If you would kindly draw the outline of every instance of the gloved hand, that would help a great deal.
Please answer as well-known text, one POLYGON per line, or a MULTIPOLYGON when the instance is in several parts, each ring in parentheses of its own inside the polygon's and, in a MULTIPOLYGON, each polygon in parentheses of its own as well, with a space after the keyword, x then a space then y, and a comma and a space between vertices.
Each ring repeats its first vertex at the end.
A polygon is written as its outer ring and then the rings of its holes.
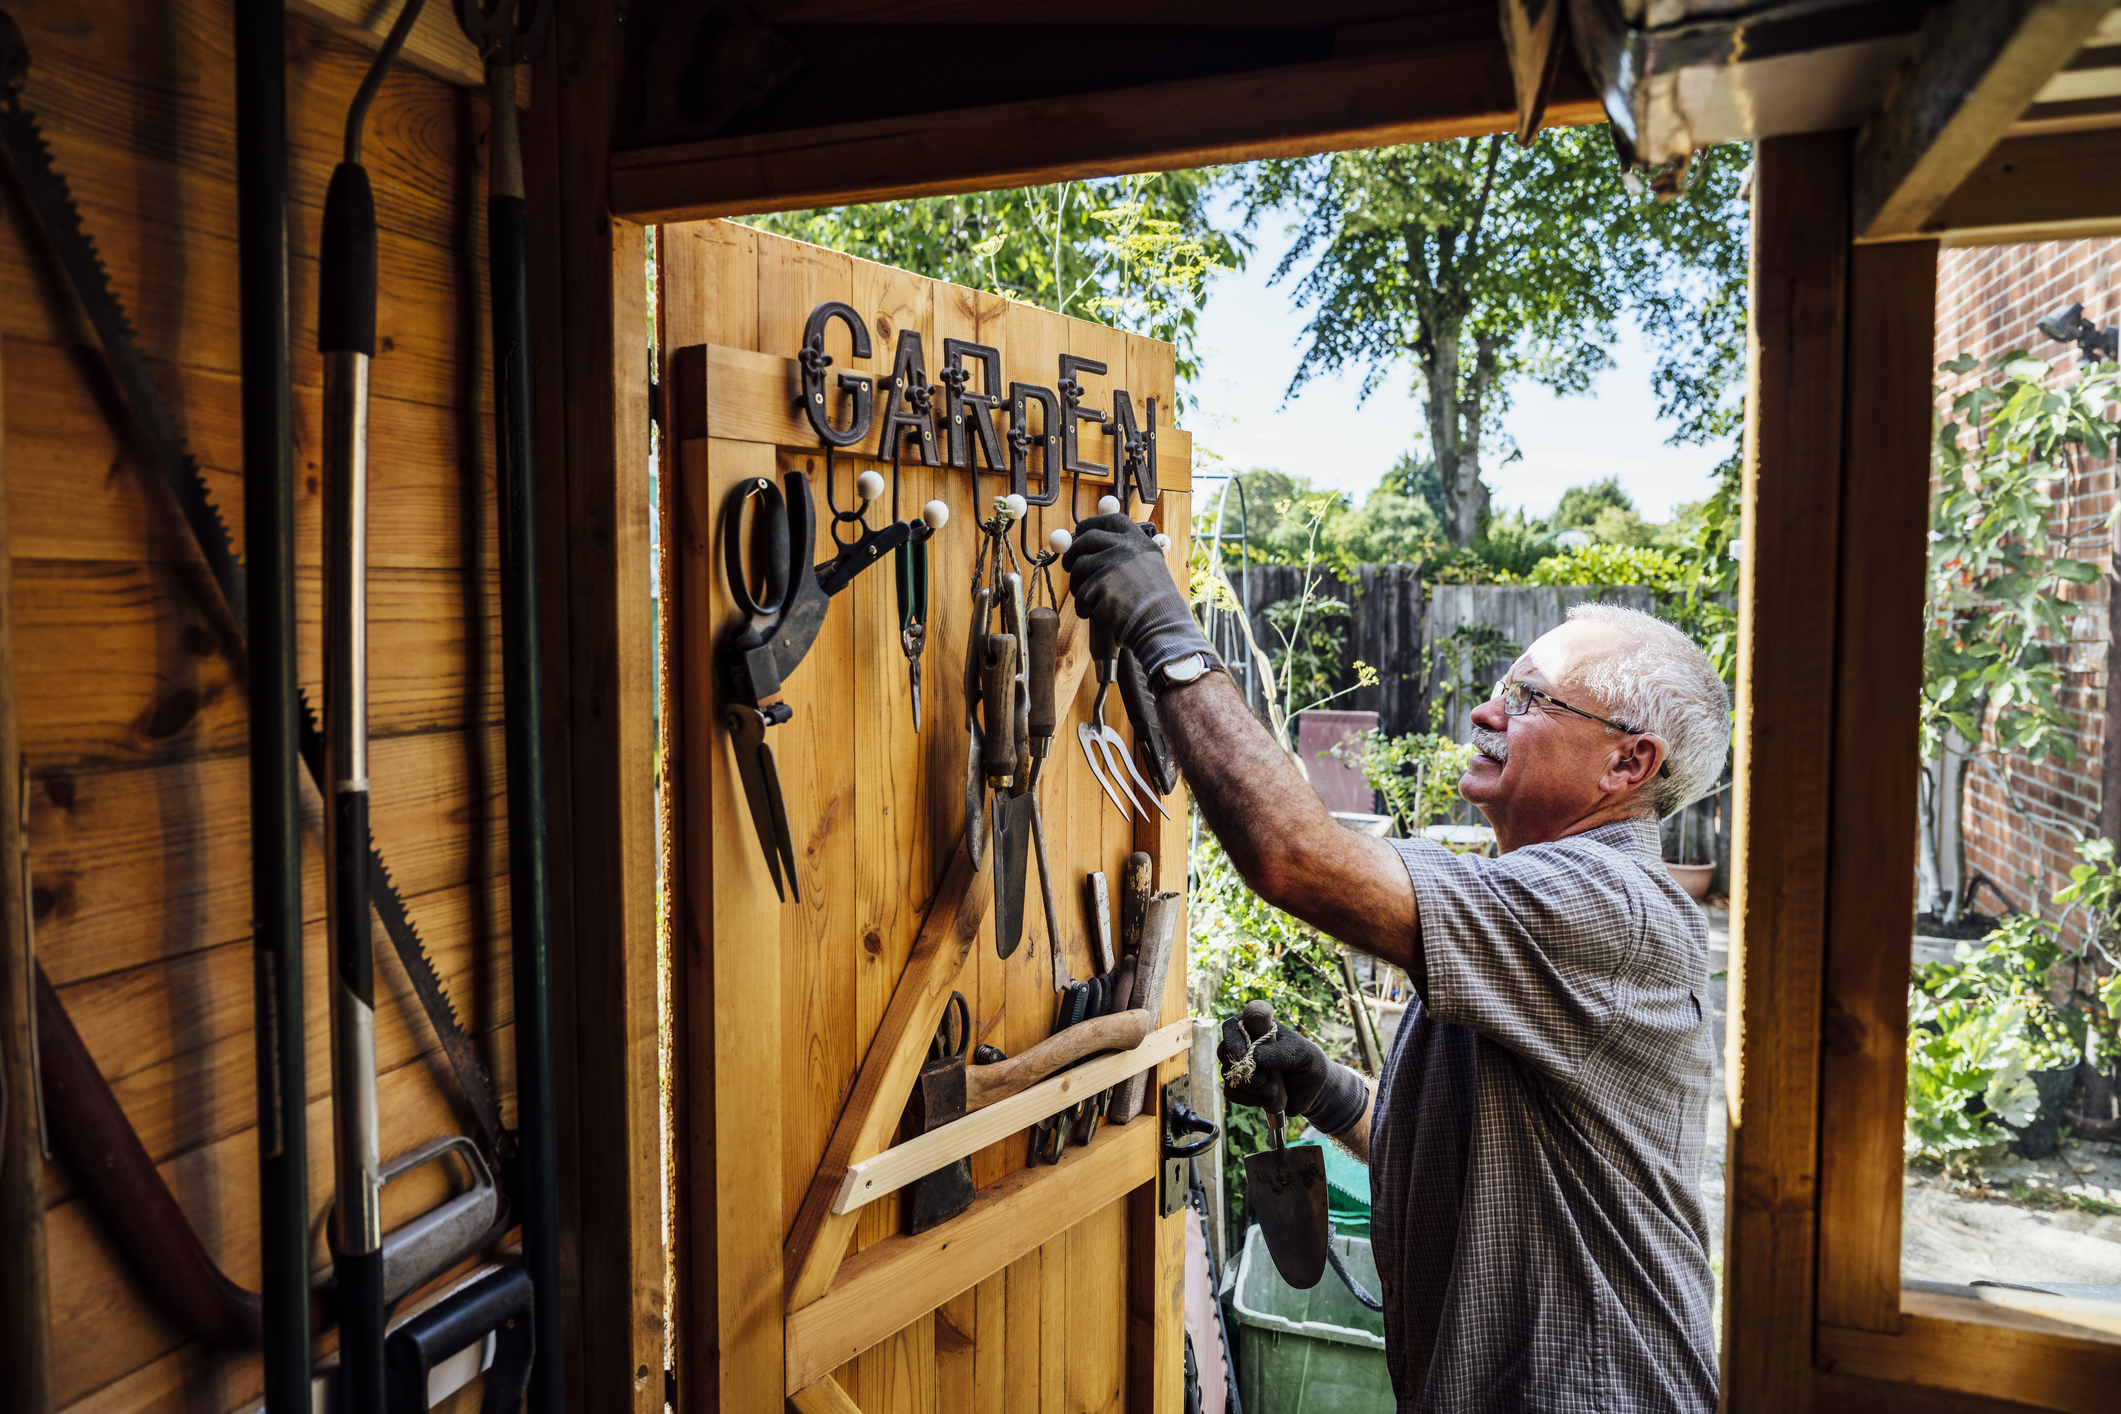
POLYGON ((1218 1051, 1228 1097, 1237 1102, 1305 1117, 1329 1136, 1342 1134, 1362 1118, 1370 1102, 1369 1082, 1356 1071, 1331 1061, 1317 1044, 1292 1027, 1274 1022, 1271 1005, 1259 999, 1248 1003, 1243 1015, 1225 1019, 1218 1051), (1268 1033, 1256 1045, 1244 1022, 1247 1016, 1254 1018, 1254 1028, 1268 1033), (1249 1055, 1250 1073, 1245 1074, 1245 1061, 1249 1055))
POLYGON ((1060 564, 1071 576, 1071 590, 1082 618, 1103 624, 1120 647, 1131 651, 1152 681, 1158 668, 1188 653, 1212 651, 1155 541, 1122 512, 1082 520, 1060 564))

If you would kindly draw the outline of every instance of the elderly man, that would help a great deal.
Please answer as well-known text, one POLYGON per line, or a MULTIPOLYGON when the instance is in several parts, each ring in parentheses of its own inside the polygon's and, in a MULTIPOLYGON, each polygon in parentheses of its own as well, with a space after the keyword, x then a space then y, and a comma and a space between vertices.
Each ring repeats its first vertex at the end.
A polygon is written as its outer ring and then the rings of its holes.
POLYGON ((1382 1282, 1388 1359, 1401 1411, 1712 1411, 1717 1403, 1711 1279, 1698 1186, 1710 1076, 1706 931, 1700 912, 1663 870, 1657 821, 1705 792, 1721 770, 1729 737, 1728 696, 1703 654, 1676 630, 1646 614, 1590 603, 1528 648, 1473 717, 1476 754, 1458 788, 1495 826, 1500 858, 1457 856, 1430 842, 1373 840, 1341 829, 1227 680, 1152 541, 1123 515, 1085 521, 1066 560, 1080 613, 1107 624, 1155 684, 1164 727, 1201 810, 1242 875, 1262 897, 1333 936, 1405 969, 1416 989, 1377 1087, 1286 1026, 1252 1049, 1234 1018, 1225 1024, 1224 1064, 1250 1049, 1256 1069, 1230 1096, 1253 1105, 1279 1099, 1372 1166, 1374 1249, 1382 1282))

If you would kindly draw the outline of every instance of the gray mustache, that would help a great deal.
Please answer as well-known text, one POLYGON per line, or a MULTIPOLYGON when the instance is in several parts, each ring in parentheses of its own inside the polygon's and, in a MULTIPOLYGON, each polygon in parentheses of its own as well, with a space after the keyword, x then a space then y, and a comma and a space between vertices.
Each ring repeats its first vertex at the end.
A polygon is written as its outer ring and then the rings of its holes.
POLYGON ((1508 758, 1508 747, 1505 735, 1475 725, 1471 733, 1471 743, 1476 751, 1489 756, 1501 763, 1506 763, 1508 758))

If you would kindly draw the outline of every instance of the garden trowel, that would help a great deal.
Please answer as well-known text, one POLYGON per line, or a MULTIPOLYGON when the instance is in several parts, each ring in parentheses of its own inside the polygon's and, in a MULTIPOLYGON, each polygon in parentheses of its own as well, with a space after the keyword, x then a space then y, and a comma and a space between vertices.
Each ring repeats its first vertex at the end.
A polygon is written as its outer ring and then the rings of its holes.
MULTIPOLYGON (((1290 1150, 1285 1143, 1285 1090, 1279 1073, 1271 1073, 1271 1083, 1264 1084, 1280 1102, 1267 1113, 1272 1149, 1245 1158, 1246 1198, 1281 1277, 1293 1289, 1307 1289, 1319 1283, 1327 1261, 1328 1237, 1328 1192, 1323 1149, 1312 1145, 1290 1150)), ((1254 1042, 1266 1041, 1274 1033, 1274 1014, 1270 1003, 1256 999, 1247 1004, 1242 1015, 1244 1028, 1254 1042)), ((1252 1077, 1254 1085, 1268 1081, 1268 1076, 1252 1077)))

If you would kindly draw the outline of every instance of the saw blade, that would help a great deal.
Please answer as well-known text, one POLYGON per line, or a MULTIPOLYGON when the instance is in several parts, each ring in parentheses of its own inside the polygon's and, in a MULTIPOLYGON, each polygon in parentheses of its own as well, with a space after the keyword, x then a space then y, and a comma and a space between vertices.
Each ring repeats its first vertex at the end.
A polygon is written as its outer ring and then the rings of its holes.
MULTIPOLYGON (((25 41, 12 18, 0 10, 0 142, 51 256, 63 271, 99 343, 106 368, 218 588, 238 633, 247 636, 247 593, 241 563, 197 463, 138 345, 135 332, 32 112, 22 103, 21 88, 30 61, 25 41)), ((458 1020, 371 834, 371 899, 497 1165, 505 1167, 512 1147, 491 1078, 458 1020)), ((300 755, 322 795, 322 740, 306 694, 301 698, 300 755)))

